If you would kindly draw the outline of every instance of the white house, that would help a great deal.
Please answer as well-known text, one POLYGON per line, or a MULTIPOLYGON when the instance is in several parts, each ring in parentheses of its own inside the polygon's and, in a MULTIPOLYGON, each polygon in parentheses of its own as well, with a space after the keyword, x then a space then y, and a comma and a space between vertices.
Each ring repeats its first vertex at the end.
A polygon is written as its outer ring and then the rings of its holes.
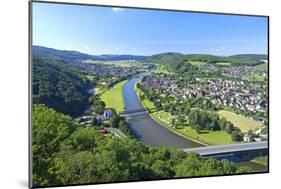
POLYGON ((243 141, 246 142, 251 142, 251 136, 247 134, 244 134, 243 141))
POLYGON ((108 120, 112 118, 112 111, 113 110, 107 109, 105 110, 104 111, 104 115, 103 113, 104 120, 108 120))

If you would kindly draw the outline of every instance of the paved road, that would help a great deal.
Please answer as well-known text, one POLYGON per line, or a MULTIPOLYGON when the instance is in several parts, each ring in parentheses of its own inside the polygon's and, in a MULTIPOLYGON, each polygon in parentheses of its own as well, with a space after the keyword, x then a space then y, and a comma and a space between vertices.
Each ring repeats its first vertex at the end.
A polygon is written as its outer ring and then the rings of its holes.
POLYGON ((242 151, 259 150, 268 148, 268 142, 266 141, 262 141, 264 142, 257 142, 247 143, 237 144, 227 145, 213 146, 194 148, 188 148, 183 150, 186 152, 195 152, 199 154, 204 156, 208 155, 212 155, 219 154, 235 152, 242 151))
POLYGON ((124 133, 117 129, 113 128, 105 128, 105 130, 112 133, 119 138, 123 138, 127 136, 124 134, 124 133))

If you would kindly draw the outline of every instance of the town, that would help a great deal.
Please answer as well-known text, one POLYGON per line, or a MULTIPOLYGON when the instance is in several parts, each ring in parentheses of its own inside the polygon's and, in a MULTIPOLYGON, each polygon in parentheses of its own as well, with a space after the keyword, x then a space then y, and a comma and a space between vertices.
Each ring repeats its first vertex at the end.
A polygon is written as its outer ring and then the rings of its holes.
MULTIPOLYGON (((228 66, 226 67, 210 65, 206 65, 201 67, 198 71, 213 72, 221 71, 221 76, 205 78, 197 74, 200 77, 195 77, 195 82, 187 79, 186 80, 174 73, 162 73, 158 74, 154 73, 144 76, 141 82, 142 85, 145 90, 150 90, 155 91, 162 96, 173 96, 178 102, 182 102, 188 99, 204 99, 205 103, 211 102, 216 110, 229 110, 231 113, 245 116, 245 118, 253 120, 260 125, 267 125, 268 119, 268 91, 266 80, 267 82, 267 73, 265 72, 255 70, 253 67, 247 66, 228 66), (264 77, 264 80, 260 81, 254 81, 248 78, 256 77, 257 76, 264 77), (232 77, 238 72, 239 77, 232 77)), ((254 129, 254 133, 251 129, 247 130, 244 130, 244 140, 245 142, 266 140, 268 136, 268 132, 262 132, 266 126, 257 127, 254 129)), ((151 98, 151 101, 156 103, 160 98, 151 98)), ((174 109, 178 107, 175 103, 174 109)), ((163 120, 168 122, 171 120, 163 120)))

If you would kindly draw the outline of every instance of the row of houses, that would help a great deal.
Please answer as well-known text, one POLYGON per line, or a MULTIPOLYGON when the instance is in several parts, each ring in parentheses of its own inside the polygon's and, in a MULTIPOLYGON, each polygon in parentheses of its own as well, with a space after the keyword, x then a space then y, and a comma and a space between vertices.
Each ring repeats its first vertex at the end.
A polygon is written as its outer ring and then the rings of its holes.
POLYGON ((264 89, 259 86, 255 84, 251 85, 247 84, 243 81, 238 81, 218 79, 210 79, 206 80, 198 78, 196 78, 196 84, 192 86, 188 84, 181 88, 178 87, 175 80, 173 80, 168 76, 151 75, 144 77, 142 82, 145 88, 156 89, 161 93, 166 93, 173 94, 178 97, 185 99, 194 96, 203 97, 203 98, 211 100, 212 103, 216 104, 220 104, 226 106, 234 107, 241 110, 245 110, 255 112, 267 112, 268 104, 268 100, 267 95, 264 89))

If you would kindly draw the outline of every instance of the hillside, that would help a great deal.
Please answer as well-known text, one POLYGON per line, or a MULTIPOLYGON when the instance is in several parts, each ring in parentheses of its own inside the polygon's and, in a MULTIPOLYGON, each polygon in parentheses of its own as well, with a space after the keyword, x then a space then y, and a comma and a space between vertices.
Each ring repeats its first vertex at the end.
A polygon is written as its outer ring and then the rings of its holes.
POLYGON ((266 59, 268 55, 247 54, 243 55, 225 56, 219 56, 204 54, 190 54, 170 53, 164 53, 160 54, 154 55, 148 57, 143 61, 150 63, 154 63, 161 64, 167 66, 168 69, 172 71, 180 67, 185 62, 192 61, 196 61, 205 62, 210 64, 223 63, 228 63, 234 65, 249 65, 253 66, 258 65, 263 63, 260 58, 266 59))
POLYGON ((245 58, 257 60, 267 60, 268 58, 268 56, 264 54, 237 54, 239 55, 234 55, 229 57, 244 58, 245 58))
POLYGON ((158 54, 147 57, 144 61, 148 63, 151 63, 162 64, 168 67, 168 69, 173 70, 180 64, 184 62, 186 59, 185 55, 184 54, 176 53, 161 53, 163 54, 158 54))
POLYGON ((72 67, 64 64, 58 61, 56 57, 52 58, 46 57, 33 56, 33 61, 32 68, 33 66, 32 74, 33 104, 46 104, 49 108, 53 108, 59 112, 73 116, 77 116, 83 112, 87 104, 88 100, 88 94, 87 92, 91 86, 90 81, 81 75, 72 67))
POLYGON ((91 55, 83 53, 76 51, 61 50, 50 48, 45 47, 41 46, 33 46, 32 49, 33 55, 39 55, 50 56, 55 57, 59 59, 65 63, 71 63, 76 61, 80 61, 89 59, 94 60, 107 61, 126 60, 142 60, 146 57, 145 56, 125 55, 113 55, 109 54, 103 55, 91 55))

